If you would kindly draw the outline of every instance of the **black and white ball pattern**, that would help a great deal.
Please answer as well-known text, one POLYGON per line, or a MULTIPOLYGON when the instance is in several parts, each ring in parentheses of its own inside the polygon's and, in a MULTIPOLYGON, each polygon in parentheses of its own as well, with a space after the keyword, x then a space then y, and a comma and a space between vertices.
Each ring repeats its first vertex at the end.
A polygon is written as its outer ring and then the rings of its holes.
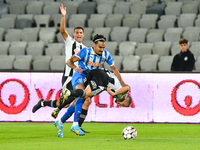
POLYGON ((122 135, 125 140, 134 140, 137 136, 137 131, 134 127, 130 126, 128 126, 124 128, 122 132, 122 135))

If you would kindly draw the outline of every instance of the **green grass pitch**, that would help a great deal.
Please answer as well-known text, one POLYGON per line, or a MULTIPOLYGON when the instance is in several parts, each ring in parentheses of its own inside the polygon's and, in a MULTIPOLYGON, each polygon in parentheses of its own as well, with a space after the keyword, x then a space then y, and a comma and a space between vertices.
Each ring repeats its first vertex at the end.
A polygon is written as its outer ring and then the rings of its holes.
POLYGON ((199 124, 155 124, 151 123, 147 124, 133 123, 93 123, 87 122, 83 124, 83 128, 91 132, 86 134, 85 136, 78 136, 71 132, 70 129, 72 123, 65 123, 63 128, 64 138, 59 138, 57 135, 57 130, 53 124, 54 123, 28 123, 24 122, 20 123, 10 122, 0 122, 0 150, 127 150, 129 149, 142 150, 200 150, 200 128, 199 124), (138 135, 135 140, 124 140, 122 136, 122 129, 127 126, 132 126, 137 129, 138 135))

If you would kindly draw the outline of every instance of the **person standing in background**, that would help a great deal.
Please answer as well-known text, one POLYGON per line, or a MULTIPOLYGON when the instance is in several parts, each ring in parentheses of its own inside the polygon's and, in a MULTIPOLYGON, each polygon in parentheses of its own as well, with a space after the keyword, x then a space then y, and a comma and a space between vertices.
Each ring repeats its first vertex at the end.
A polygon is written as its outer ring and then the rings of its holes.
POLYGON ((180 71, 192 71, 194 68, 195 61, 193 53, 188 49, 188 40, 184 38, 179 40, 179 46, 181 50, 181 52, 175 55, 172 62, 171 67, 171 72, 180 71))

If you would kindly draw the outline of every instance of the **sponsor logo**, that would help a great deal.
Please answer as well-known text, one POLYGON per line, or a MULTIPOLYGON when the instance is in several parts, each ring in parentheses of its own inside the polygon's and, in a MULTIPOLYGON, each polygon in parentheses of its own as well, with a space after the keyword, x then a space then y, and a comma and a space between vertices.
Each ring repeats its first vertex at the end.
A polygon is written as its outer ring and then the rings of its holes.
POLYGON ((185 106, 182 106, 178 103, 177 98, 178 89, 184 84, 188 83, 192 83, 198 87, 198 89, 200 89, 200 85, 197 81, 193 80, 184 80, 180 82, 173 88, 171 95, 171 102, 173 107, 176 111, 182 115, 187 116, 192 116, 197 114, 200 110, 200 102, 196 105, 193 107, 191 107, 192 101, 192 96, 190 95, 186 95, 184 100, 183 100, 185 104, 185 106))

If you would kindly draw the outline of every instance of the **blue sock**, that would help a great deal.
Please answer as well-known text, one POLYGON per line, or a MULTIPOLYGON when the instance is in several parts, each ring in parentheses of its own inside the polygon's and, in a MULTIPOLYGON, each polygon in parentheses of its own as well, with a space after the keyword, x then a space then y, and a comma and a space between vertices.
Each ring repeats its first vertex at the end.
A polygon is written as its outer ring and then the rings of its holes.
POLYGON ((63 124, 68 118, 72 117, 71 116, 74 112, 75 108, 71 105, 70 106, 67 110, 65 114, 62 116, 61 121, 63 124))
POLYGON ((84 100, 80 98, 78 98, 75 105, 75 109, 74 118, 74 122, 78 122, 79 117, 82 109, 82 106, 84 102, 84 100))

